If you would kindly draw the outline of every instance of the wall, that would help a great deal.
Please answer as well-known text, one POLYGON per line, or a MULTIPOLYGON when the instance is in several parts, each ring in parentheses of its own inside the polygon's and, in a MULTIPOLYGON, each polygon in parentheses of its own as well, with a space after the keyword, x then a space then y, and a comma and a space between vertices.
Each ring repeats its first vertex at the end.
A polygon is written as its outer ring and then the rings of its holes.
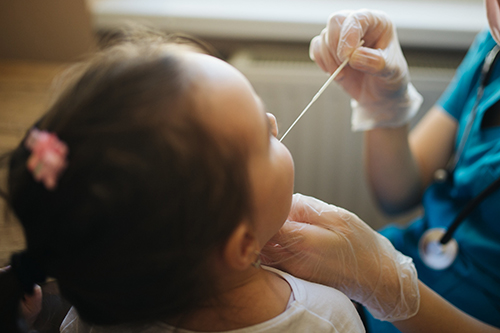
POLYGON ((7 59, 23 59, 57 61, 70 61, 78 58, 89 51, 94 43, 91 25, 91 15, 85 0, 0 0, 0 58, 7 59))

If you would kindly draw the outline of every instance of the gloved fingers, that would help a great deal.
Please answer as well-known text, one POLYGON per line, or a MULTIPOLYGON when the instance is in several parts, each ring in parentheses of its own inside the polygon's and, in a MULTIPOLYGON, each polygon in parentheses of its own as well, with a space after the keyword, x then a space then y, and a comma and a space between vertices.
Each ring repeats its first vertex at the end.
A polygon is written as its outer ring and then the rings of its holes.
POLYGON ((289 221, 301 222, 316 225, 323 225, 325 221, 322 221, 325 219, 322 215, 326 210, 335 209, 337 208, 334 206, 329 207, 329 205, 313 197, 307 196, 297 193, 293 195, 291 209, 288 216, 289 221))
POLYGON ((321 54, 323 61, 327 68, 327 72, 332 73, 336 70, 341 63, 342 63, 337 56, 335 50, 337 45, 331 43, 336 43, 330 40, 330 33, 328 29, 329 28, 325 28, 320 35, 321 39, 321 54))
POLYGON ((332 286, 338 286, 337 276, 345 277, 345 274, 341 274, 347 267, 352 266, 350 260, 356 257, 351 253, 345 253, 352 250, 348 240, 341 235, 321 227, 304 223, 287 221, 277 236, 270 240, 264 247, 261 252, 261 259, 266 264, 288 272, 296 276, 307 280, 332 286))
POLYGON ((324 228, 325 229, 336 232, 347 233, 352 232, 354 226, 352 224, 356 224, 359 219, 352 213, 344 209, 324 202, 316 198, 297 193, 293 196, 291 209, 287 220, 298 222, 302 222, 324 228))
POLYGON ((297 249, 292 246, 287 247, 280 244, 269 242, 264 247, 261 251, 261 255, 260 256, 262 264, 280 269, 281 270, 286 271, 293 275, 298 276, 297 273, 301 270, 300 267, 303 267, 303 261, 307 256, 305 253, 297 252, 297 249))
POLYGON ((263 250, 270 254, 270 255, 274 254, 284 256, 292 255, 301 251, 301 244, 304 240, 304 236, 303 231, 309 226, 307 223, 303 223, 292 221, 287 220, 283 225, 279 231, 272 237, 264 247, 263 250))
MULTIPOLYGON (((332 14, 328 20, 327 27, 323 29, 320 35, 313 38, 310 44, 310 58, 316 62, 322 70, 329 73, 333 73, 347 57, 357 56, 350 60, 349 65, 354 69, 371 74, 378 74, 382 72, 386 63, 383 50, 379 49, 371 49, 372 46, 358 49, 362 39, 369 38, 373 45, 387 45, 387 42, 381 43, 377 39, 385 26, 388 30, 393 24, 381 13, 374 16, 372 12, 365 10, 353 12, 351 11, 342 11, 332 14)), ((336 81, 342 81, 343 77, 347 75, 352 77, 361 74, 349 68, 345 68, 338 76, 336 81)), ((389 31, 385 39, 392 38, 392 31, 389 31)), ((352 80, 359 85, 359 79, 352 80)))
POLYGON ((383 73, 386 67, 386 61, 384 52, 380 49, 374 49, 366 47, 358 47, 352 54, 350 59, 349 64, 352 68, 369 74, 376 75, 383 73))
POLYGON ((342 24, 346 17, 349 15, 350 11, 340 11, 333 14, 328 18, 327 27, 322 30, 321 34, 315 37, 311 40, 309 53, 311 60, 315 61, 323 71, 330 73, 334 72, 342 62, 339 58, 336 51, 338 47, 339 33, 342 27, 342 24))
POLYGON ((287 220, 282 227, 265 245, 261 250, 261 259, 264 264, 284 270, 289 271, 286 267, 287 265, 298 266, 301 256, 305 255, 304 250, 304 241, 305 237, 303 233, 304 231, 309 225, 305 223, 301 223, 287 220))
POLYGON ((277 268, 282 269, 283 263, 294 258, 295 254, 289 248, 281 246, 282 245, 272 242, 268 242, 261 250, 260 257, 263 265, 271 266, 277 268))
POLYGON ((339 47, 340 33, 342 31, 343 25, 346 19, 352 12, 348 10, 344 10, 331 14, 327 22, 325 44, 329 49, 332 55, 336 62, 340 65, 346 58, 340 58, 337 51, 339 47))
POLYGON ((364 47, 385 49, 393 39, 394 35, 394 30, 392 22, 384 12, 363 9, 357 11, 351 12, 345 19, 339 34, 339 40, 337 52, 339 59, 343 60, 349 57, 358 46, 363 39, 365 42, 364 47))
POLYGON ((326 72, 331 73, 337 69, 339 65, 335 60, 334 56, 331 52, 326 42, 327 34, 326 27, 320 34, 312 39, 310 45, 310 58, 315 61, 322 70, 326 72))
POLYGON ((315 55, 319 53, 320 42, 321 38, 318 34, 317 36, 313 37, 311 40, 309 48, 309 56, 311 60, 317 62, 320 66, 321 68, 321 58, 315 55))
POLYGON ((336 285, 331 283, 332 274, 325 272, 324 265, 325 264, 324 260, 317 255, 315 256, 311 256, 307 253, 299 253, 287 256, 282 256, 280 261, 273 260, 269 261, 268 252, 261 254, 262 262, 263 264, 269 266, 279 269, 295 276, 296 277, 312 282, 319 283, 326 285, 334 286, 336 285))
POLYGON ((302 222, 298 222, 287 220, 277 234, 273 236, 269 242, 262 249, 272 256, 274 254, 286 257, 298 254, 302 254, 306 253, 310 254, 315 252, 322 253, 331 248, 339 247, 343 247, 348 239, 340 233, 320 225, 316 225, 302 222))

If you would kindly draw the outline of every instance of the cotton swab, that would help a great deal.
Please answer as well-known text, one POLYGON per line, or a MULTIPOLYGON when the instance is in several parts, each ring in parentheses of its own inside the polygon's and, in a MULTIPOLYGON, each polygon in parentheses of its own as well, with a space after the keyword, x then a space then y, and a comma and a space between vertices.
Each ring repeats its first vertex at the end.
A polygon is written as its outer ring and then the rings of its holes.
MULTIPOLYGON (((279 140, 281 142, 295 125, 300 119, 308 110, 315 101, 317 100, 330 84, 338 75, 342 69, 346 66, 349 61, 349 57, 342 62, 342 63, 334 72, 328 79, 314 96, 307 106, 305 108, 296 119, 283 135, 279 140)), ((358 47, 362 45, 365 42, 363 41, 362 40, 358 47)))

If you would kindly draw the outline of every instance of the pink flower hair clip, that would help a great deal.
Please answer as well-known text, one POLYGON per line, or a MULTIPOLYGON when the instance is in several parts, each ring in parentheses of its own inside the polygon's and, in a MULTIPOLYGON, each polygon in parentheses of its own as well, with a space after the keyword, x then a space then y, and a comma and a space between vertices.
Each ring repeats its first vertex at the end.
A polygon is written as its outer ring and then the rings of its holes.
POLYGON ((67 166, 66 158, 68 153, 68 148, 66 144, 60 140, 55 134, 33 128, 30 131, 25 141, 25 147, 31 151, 31 154, 27 162, 27 168, 32 173, 35 180, 43 183, 48 190, 53 190, 56 188, 58 179, 67 166))

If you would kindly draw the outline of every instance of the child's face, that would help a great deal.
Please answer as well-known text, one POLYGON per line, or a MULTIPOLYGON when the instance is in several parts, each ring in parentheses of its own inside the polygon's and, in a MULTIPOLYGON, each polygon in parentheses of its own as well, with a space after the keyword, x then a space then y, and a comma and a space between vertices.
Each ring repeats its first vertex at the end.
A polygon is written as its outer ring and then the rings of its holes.
POLYGON ((292 157, 287 148, 276 139, 277 131, 275 117, 267 114, 261 101, 246 78, 232 66, 214 57, 195 53, 186 53, 185 64, 192 73, 196 86, 196 98, 199 106, 207 116, 209 126, 234 142, 239 142, 246 147, 249 153, 249 177, 253 202, 256 234, 261 247, 280 229, 286 219, 290 208, 293 191, 294 170, 292 157))

